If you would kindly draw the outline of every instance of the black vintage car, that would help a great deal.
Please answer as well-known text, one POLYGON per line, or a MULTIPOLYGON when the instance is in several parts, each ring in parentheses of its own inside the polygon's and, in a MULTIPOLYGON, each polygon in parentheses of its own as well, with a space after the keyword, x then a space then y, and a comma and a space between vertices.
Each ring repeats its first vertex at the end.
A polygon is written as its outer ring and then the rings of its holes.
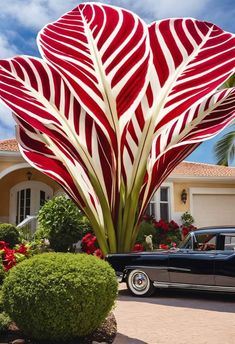
POLYGON ((131 293, 137 296, 148 296, 152 294, 156 288, 175 288, 194 289, 212 291, 235 292, 235 225, 234 227, 206 228, 191 232, 185 239, 178 248, 171 250, 163 251, 143 252, 124 254, 108 254, 107 260, 115 270, 120 282, 126 282, 128 288, 131 293))

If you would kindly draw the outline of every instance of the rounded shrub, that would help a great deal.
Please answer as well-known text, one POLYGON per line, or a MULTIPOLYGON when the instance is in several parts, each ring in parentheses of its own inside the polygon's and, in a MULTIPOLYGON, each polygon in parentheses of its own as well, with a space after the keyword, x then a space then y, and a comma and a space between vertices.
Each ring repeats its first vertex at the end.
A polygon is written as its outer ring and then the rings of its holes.
POLYGON ((108 263, 94 256, 83 254, 61 253, 46 253, 32 257, 22 262, 12 269, 4 281, 3 288, 3 298, 4 306, 7 310, 10 316, 24 334, 35 340, 55 340, 63 341, 70 340, 77 337, 81 337, 93 332, 106 317, 113 306, 117 295, 117 283, 114 271, 108 263))
POLYGON ((6 223, 2 223, 1 225, 0 223, 0 241, 4 241, 9 244, 10 247, 12 248, 17 244, 19 243, 19 233, 15 225, 6 223))
POLYGON ((84 215, 71 199, 66 198, 66 196, 57 196, 44 204, 39 211, 38 218, 39 224, 41 229, 35 233, 38 238, 43 232, 45 237, 50 240, 50 247, 56 251, 61 252, 66 252, 71 248, 73 243, 75 243, 82 238, 82 231, 83 219, 84 215))

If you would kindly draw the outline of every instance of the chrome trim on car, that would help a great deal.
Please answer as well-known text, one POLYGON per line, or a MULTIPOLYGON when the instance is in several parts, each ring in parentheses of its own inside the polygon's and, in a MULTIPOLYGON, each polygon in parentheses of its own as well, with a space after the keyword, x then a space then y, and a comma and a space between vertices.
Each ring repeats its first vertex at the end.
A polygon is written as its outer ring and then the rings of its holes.
POLYGON ((154 287, 163 288, 176 288, 183 289, 198 290, 211 291, 230 292, 235 292, 235 287, 216 286, 214 284, 213 286, 209 285, 203 285, 187 284, 164 282, 160 282, 154 281, 156 282, 153 282, 154 287))
POLYGON ((178 271, 187 272, 191 272, 191 269, 186 268, 174 267, 168 267, 168 271, 178 271))
POLYGON ((137 265, 129 266, 129 265, 125 267, 125 270, 134 269, 152 269, 152 268, 161 270, 165 269, 163 270, 166 270, 169 268, 166 266, 149 266, 137 265))

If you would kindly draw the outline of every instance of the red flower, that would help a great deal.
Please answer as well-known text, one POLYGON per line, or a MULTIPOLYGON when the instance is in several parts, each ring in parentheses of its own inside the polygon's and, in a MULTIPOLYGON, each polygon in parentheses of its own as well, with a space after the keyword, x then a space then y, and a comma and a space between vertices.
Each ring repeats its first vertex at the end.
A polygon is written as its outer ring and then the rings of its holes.
POLYGON ((15 250, 7 248, 8 247, 4 247, 3 250, 4 250, 4 254, 3 263, 5 271, 7 271, 15 265, 16 265, 16 263, 15 250))
POLYGON ((171 220, 170 224, 169 222, 170 227, 174 229, 178 229, 179 227, 179 225, 173 220, 171 220))
POLYGON ((94 255, 102 259, 104 258, 103 254, 101 250, 102 249, 97 248, 99 249, 97 249, 94 251, 94 255))
POLYGON ((135 244, 132 251, 135 252, 139 252, 144 251, 144 246, 142 244, 136 243, 138 244, 135 244))
POLYGON ((8 246, 8 244, 4 241, 0 241, 0 250, 1 250, 8 246))
POLYGON ((28 249, 24 244, 20 244, 19 246, 15 251, 15 252, 20 253, 24 255, 26 255, 28 253, 28 249))
POLYGON ((165 250, 169 249, 169 246, 165 244, 159 244, 159 248, 165 250))
POLYGON ((87 243, 93 236, 93 234, 89 233, 87 233, 82 239, 82 243, 87 243))
POLYGON ((169 226, 165 221, 161 219, 161 220, 157 222, 156 220, 154 224, 154 225, 156 229, 161 229, 165 232, 168 232, 169 230, 169 226))

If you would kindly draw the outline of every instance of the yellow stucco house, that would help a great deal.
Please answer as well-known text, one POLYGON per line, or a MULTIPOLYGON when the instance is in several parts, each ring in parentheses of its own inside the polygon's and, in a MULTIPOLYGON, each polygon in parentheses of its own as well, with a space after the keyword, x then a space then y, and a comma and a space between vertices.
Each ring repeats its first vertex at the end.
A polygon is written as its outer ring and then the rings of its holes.
MULTIPOLYGON (((156 193, 149 205, 148 213, 155 216, 158 219, 173 220, 180 223, 180 218, 183 213, 189 211, 194 217, 196 226, 223 225, 235 225, 235 168, 225 167, 200 163, 186 162, 182 162, 174 170, 156 193)), ((39 210, 40 206, 45 200, 49 199, 61 191, 58 184, 43 174, 31 167, 22 157, 20 153, 15 139, 0 140, 0 222, 7 222, 17 224, 21 223, 28 216, 35 216, 39 210)))

